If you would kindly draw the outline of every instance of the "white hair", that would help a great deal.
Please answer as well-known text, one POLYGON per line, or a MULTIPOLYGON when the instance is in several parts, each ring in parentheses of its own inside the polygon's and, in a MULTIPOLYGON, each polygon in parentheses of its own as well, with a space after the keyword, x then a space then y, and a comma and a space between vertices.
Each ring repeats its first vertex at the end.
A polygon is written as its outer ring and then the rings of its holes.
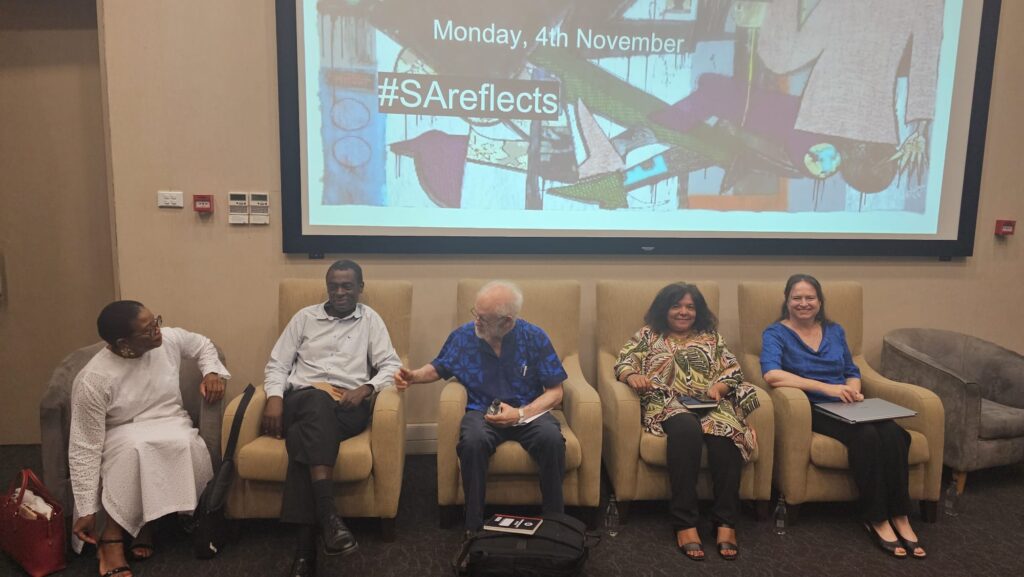
POLYGON ((498 290, 504 291, 512 297, 506 300, 502 300, 496 307, 495 312, 502 316, 508 316, 513 318, 517 318, 521 310, 523 302, 523 296, 522 292, 516 284, 506 280, 494 280, 487 283, 480 289, 476 295, 478 299, 483 295, 498 290))

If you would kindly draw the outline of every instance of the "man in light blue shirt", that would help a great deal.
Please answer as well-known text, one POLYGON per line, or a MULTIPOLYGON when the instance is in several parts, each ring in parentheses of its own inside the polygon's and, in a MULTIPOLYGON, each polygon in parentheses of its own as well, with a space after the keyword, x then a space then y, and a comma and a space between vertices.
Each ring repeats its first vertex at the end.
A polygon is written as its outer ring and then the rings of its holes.
POLYGON ((332 476, 340 443, 362 432, 370 420, 370 402, 373 393, 392 383, 401 362, 391 343, 387 329, 379 314, 358 301, 364 286, 361 268, 352 260, 340 260, 331 265, 326 276, 328 302, 303 308, 294 315, 275 344, 265 371, 265 390, 268 397, 262 420, 263 433, 285 439, 289 460, 283 495, 281 521, 300 525, 298 550, 290 575, 311 575, 315 566, 315 530, 318 524, 327 554, 348 554, 356 551, 357 543, 335 509, 332 476))

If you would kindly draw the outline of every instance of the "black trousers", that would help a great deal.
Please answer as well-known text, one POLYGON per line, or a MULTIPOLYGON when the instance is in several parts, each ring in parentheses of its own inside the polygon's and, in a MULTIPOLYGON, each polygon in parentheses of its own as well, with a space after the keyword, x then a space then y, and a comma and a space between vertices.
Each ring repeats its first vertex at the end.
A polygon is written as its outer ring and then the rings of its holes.
POLYGON ((669 418, 661 424, 667 436, 667 463, 671 488, 670 513, 675 532, 697 526, 699 511, 696 485, 698 478, 703 446, 707 447, 714 494, 712 513, 713 519, 719 523, 735 526, 738 520, 740 505, 739 490, 743 461, 742 455, 731 439, 713 435, 705 435, 696 414, 682 413, 669 418))
POLYGON ((289 460, 284 487, 281 520, 288 523, 313 524, 317 519, 309 466, 320 465, 334 467, 341 442, 362 432, 367 426, 370 416, 370 399, 358 406, 346 409, 341 407, 327 392, 310 387, 286 392, 284 398, 283 427, 289 460))
POLYGON ((558 420, 548 412, 526 425, 502 428, 494 427, 485 421, 483 412, 470 410, 466 413, 461 422, 457 453, 460 459, 466 510, 465 529, 478 530, 483 526, 483 510, 485 501, 486 477, 490 458, 501 443, 509 440, 519 442, 538 465, 544 513, 564 513, 564 503, 562 483, 565 466, 565 440, 561 432, 558 420))
POLYGON ((835 438, 847 447, 850 466, 858 489, 860 507, 864 520, 876 523, 892 517, 908 515, 910 510, 910 500, 908 488, 908 459, 910 434, 892 420, 870 423, 850 424, 829 417, 812 410, 812 431, 835 438))

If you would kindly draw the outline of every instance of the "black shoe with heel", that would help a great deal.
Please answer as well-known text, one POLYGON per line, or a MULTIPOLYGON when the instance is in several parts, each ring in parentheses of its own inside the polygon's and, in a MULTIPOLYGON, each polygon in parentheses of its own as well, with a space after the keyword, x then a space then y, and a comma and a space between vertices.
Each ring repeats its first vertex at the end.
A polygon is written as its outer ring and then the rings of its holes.
POLYGON ((913 541, 902 536, 896 528, 895 523, 890 519, 889 523, 897 537, 898 540, 905 550, 908 556, 917 559, 924 559, 927 557, 927 553, 918 541, 913 541), (922 554, 918 555, 916 552, 919 548, 922 554))
POLYGON ((906 550, 901 554, 897 552, 897 549, 903 548, 903 546, 898 539, 890 541, 884 540, 878 532, 874 528, 870 522, 865 522, 864 526, 878 546, 884 551, 893 557, 899 559, 905 559, 907 556, 906 550))
MULTIPOLYGON (((728 561, 733 561, 737 559, 739 555, 739 549, 737 543, 728 541, 718 541, 717 546, 719 554, 722 558, 728 561)), ((716 523, 716 541, 717 539, 717 530, 722 528, 733 529, 735 534, 735 529, 732 525, 724 523, 716 523)))

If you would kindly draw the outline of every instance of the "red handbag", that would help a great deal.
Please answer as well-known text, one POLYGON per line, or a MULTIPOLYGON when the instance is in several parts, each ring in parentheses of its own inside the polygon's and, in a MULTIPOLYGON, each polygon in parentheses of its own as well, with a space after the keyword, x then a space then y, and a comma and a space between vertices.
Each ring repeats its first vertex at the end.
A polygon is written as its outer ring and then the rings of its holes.
POLYGON ((27 468, 22 470, 11 483, 7 492, 0 502, 0 548, 23 568, 31 577, 41 577, 66 568, 65 528, 62 507, 33 472, 27 468), (54 508, 49 520, 41 516, 35 519, 27 519, 18 512, 28 488, 54 508), (15 487, 20 485, 20 490, 15 498, 15 487))

